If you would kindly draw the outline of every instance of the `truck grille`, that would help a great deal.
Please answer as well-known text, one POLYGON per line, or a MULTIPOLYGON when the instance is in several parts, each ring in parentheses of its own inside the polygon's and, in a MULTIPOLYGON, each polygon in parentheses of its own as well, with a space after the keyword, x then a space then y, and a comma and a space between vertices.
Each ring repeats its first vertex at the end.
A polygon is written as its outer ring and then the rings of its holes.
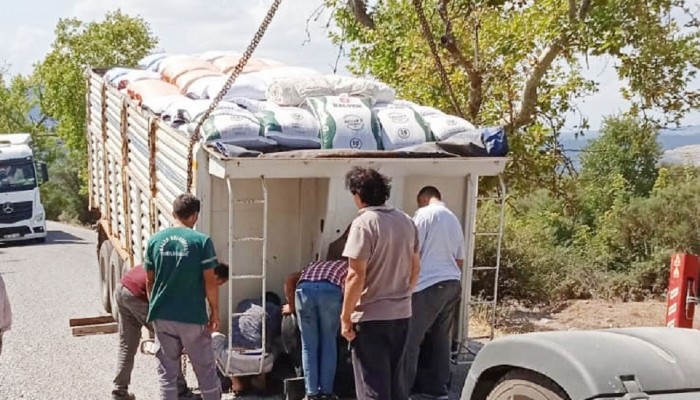
POLYGON ((21 237, 31 234, 31 230, 26 226, 20 226, 18 227, 0 228, 0 241, 6 237, 7 236, 15 235, 19 235, 21 237))
POLYGON ((15 223, 24 220, 30 219, 32 216, 32 209, 33 209, 31 200, 26 202, 17 202, 13 203, 9 202, 0 204, 0 223, 15 223))

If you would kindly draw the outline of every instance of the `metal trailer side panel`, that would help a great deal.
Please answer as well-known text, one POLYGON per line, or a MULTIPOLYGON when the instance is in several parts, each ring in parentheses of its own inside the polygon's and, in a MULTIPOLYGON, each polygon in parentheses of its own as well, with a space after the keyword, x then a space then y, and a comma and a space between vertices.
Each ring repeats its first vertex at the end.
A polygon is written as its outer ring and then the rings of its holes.
POLYGON ((461 396, 461 400, 472 400, 475 393, 481 392, 479 386, 488 382, 489 373, 499 370, 502 375, 507 369, 520 368, 530 370, 549 378, 560 386, 572 400, 592 399, 598 397, 608 397, 623 396, 627 391, 621 379, 636 379, 642 390, 648 393, 669 393, 683 391, 700 391, 700 345, 700 330, 663 328, 632 328, 591 331, 544 332, 509 336, 495 340, 485 346, 478 354, 470 370, 461 396))

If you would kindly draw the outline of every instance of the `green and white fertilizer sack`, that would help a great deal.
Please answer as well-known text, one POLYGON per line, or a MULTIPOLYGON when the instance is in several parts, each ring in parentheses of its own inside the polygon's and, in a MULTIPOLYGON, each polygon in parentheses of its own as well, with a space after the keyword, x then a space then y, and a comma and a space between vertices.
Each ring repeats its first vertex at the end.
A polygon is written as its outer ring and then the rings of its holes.
POLYGON ((386 106, 388 107, 376 107, 374 111, 381 127, 381 137, 384 150, 395 150, 428 142, 433 141, 429 128, 423 119, 417 112, 410 108, 406 107, 386 106))
POLYGON ((319 135, 320 131, 319 123, 310 112, 301 108, 293 107, 280 107, 274 110, 260 111, 257 115, 260 119, 265 129, 265 136, 276 141, 279 145, 296 149, 315 149, 320 148, 321 144, 319 135))
POLYGON ((360 98, 344 96, 327 96, 323 97, 308 98, 307 104, 320 123, 321 133, 321 146, 325 149, 379 150, 383 148, 381 142, 378 123, 371 108, 371 100, 366 98, 360 98))
POLYGON ((459 117, 445 114, 433 114, 423 116, 423 117, 437 141, 443 141, 457 134, 468 135, 472 132, 474 135, 474 139, 480 142, 481 140, 481 132, 473 125, 467 121, 459 117))
MULTIPOLYGON (((247 110, 237 107, 227 107, 214 110, 204 123, 201 129, 202 140, 207 143, 213 143, 217 142, 239 146, 252 149, 259 149, 274 146, 276 142, 264 136, 264 128, 257 116, 247 110)), ((195 118, 191 126, 194 126, 204 114, 202 113, 195 118)))

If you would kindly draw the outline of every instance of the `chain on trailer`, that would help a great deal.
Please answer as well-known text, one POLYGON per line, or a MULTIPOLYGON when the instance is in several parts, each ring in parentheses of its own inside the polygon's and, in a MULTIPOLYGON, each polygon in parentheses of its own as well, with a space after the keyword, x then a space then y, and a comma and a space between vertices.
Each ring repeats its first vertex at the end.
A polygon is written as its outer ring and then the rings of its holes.
MULTIPOLYGON (((241 58, 222 88, 198 122, 188 145, 187 172, 187 192, 191 192, 193 181, 193 170, 194 148, 195 144, 201 137, 201 129, 204 123, 222 100, 249 61, 260 42, 277 11, 280 5, 282 0, 274 0, 252 40, 247 47, 241 58)), ((182 374, 185 375, 186 371, 187 356, 183 354, 182 365, 182 374)))
POLYGON ((198 122, 188 145, 187 174, 187 191, 190 192, 193 184, 193 171, 194 147, 196 143, 201 137, 201 129, 204 123, 222 100, 249 61, 277 11, 282 0, 274 0, 271 6, 250 43, 247 47, 241 58, 222 88, 213 100, 206 111, 201 117, 198 122))

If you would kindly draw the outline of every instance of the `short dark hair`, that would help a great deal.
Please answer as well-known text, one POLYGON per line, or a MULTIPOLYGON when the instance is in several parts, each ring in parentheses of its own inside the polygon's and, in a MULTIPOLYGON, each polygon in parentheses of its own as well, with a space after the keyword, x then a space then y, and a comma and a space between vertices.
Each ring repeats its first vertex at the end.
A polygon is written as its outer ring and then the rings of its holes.
POLYGON ((266 301, 278 306, 281 306, 282 304, 281 298, 275 293, 270 291, 266 291, 265 293, 266 301))
POLYGON ((229 268, 228 264, 219 261, 219 265, 214 269, 215 274, 218 278, 228 280, 229 278, 229 268))
POLYGON ((346 174, 345 181, 345 186, 353 195, 357 194, 363 203, 369 206, 380 206, 384 204, 390 196, 391 184, 391 179, 381 174, 374 169, 361 167, 357 166, 352 169, 346 174))
POLYGON ((424 186, 418 193, 418 197, 425 196, 431 198, 436 198, 441 201, 441 194, 439 190, 436 187, 432 186, 424 186))
POLYGON ((186 193, 178 196, 173 203, 173 212, 176 218, 182 220, 187 219, 196 214, 200 212, 200 200, 193 195, 188 193, 186 193))

